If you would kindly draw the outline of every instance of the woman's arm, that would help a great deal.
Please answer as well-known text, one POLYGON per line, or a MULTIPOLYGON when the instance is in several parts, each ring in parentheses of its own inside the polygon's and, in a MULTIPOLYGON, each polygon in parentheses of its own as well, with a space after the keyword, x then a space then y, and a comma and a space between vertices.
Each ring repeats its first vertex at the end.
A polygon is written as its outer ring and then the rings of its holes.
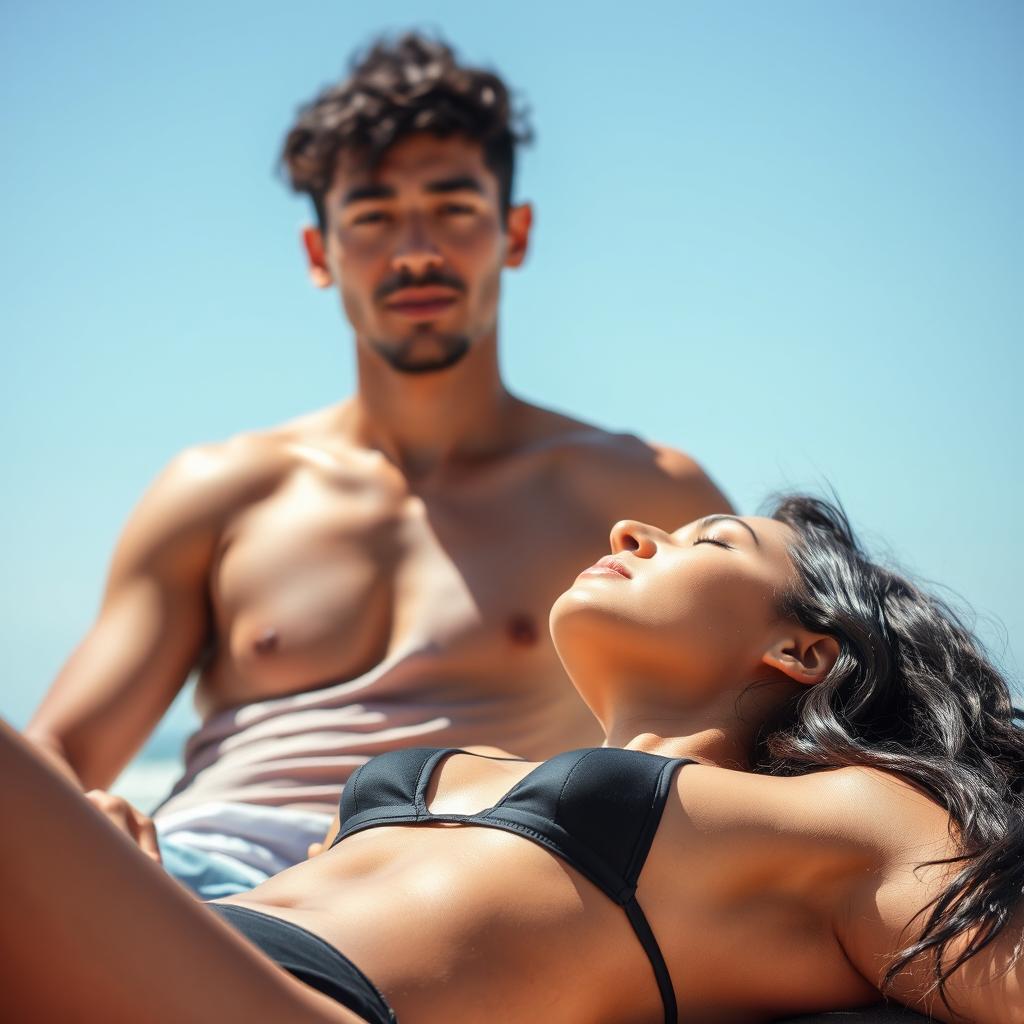
MULTIPOLYGON (((847 901, 836 917, 836 932, 850 960, 866 978, 881 988, 894 957, 920 937, 931 905, 963 865, 926 864, 954 856, 959 852, 950 834, 949 816, 930 799, 902 780, 868 769, 844 769, 822 783, 842 786, 843 826, 852 838, 874 848, 874 867, 853 880, 847 901)), ((1024 932, 1024 903, 994 942, 957 969, 945 984, 945 1002, 935 985, 933 954, 923 954, 897 975, 885 993, 910 1007, 949 1024, 1004 1024, 1024 1020, 1024 963, 1019 954, 1024 932)), ((966 947, 973 935, 966 933, 949 945, 944 962, 951 963, 966 947)))
MULTIPOLYGON (((1002 1024, 1024 1020, 1024 964, 1018 949, 1024 927, 1024 915, 1019 911, 995 941, 956 970, 945 983, 946 1005, 934 984, 934 957, 926 952, 897 976, 887 994, 911 1007, 950 1024, 1002 1024)), ((914 864, 894 864, 858 887, 849 909, 850 922, 840 939, 853 964, 870 980, 880 986, 893 957, 918 936, 925 915, 917 916, 943 890, 947 872, 938 868, 915 869, 914 864)), ((951 943, 946 953, 947 962, 956 958, 966 946, 970 935, 951 943)))
POLYGON ((283 972, 185 892, 85 800, 64 777, 44 761, 5 722, 0 724, 0 821, 11 823, 0 846, 0 881, 4 926, 0 931, 0 959, 4 974, 3 1006, 13 1020, 147 1021, 153 1024, 223 1024, 288 1021, 315 1024, 360 1024, 361 1018, 283 972))

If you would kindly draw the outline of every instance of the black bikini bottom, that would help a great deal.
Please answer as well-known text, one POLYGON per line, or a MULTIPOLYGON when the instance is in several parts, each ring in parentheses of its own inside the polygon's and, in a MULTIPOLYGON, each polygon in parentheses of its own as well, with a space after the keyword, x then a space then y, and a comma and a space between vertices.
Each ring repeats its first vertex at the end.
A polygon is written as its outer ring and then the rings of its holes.
POLYGON ((397 1024, 397 1018, 378 989, 358 967, 327 942, 300 926, 258 911, 232 904, 210 903, 206 905, 276 963, 299 980, 355 1012, 371 1024, 397 1024))

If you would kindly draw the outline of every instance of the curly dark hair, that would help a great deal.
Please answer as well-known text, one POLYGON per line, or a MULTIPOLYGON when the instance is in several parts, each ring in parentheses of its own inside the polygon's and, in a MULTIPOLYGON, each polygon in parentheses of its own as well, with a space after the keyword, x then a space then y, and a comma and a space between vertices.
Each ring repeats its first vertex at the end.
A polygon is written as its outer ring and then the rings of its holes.
POLYGON ((772 517, 793 528, 797 539, 790 551, 799 583, 782 598, 780 612, 811 630, 834 636, 841 654, 824 681, 808 689, 760 738, 759 768, 770 773, 789 775, 842 766, 867 766, 907 777, 949 812, 959 843, 959 871, 934 903, 922 913, 923 923, 915 941, 897 955, 886 973, 887 986, 916 957, 931 954, 934 984, 945 1000, 945 983, 951 974, 1013 924, 1012 917, 1024 890, 1024 730, 1005 678, 992 665, 971 632, 952 608, 899 574, 872 562, 861 548, 841 507, 814 498, 794 495, 778 502, 772 517), (968 938, 958 950, 956 939, 968 938))
POLYGON ((373 166, 393 144, 412 134, 424 132, 443 137, 459 134, 482 145, 485 164, 497 177, 503 214, 511 205, 516 145, 532 139, 525 112, 516 106, 506 85, 494 72, 460 65, 452 48, 440 40, 409 32, 393 40, 381 37, 353 61, 348 79, 326 88, 301 109, 283 144, 280 162, 294 191, 310 195, 321 227, 326 227, 325 195, 330 186, 339 155, 344 151, 359 153, 373 166))

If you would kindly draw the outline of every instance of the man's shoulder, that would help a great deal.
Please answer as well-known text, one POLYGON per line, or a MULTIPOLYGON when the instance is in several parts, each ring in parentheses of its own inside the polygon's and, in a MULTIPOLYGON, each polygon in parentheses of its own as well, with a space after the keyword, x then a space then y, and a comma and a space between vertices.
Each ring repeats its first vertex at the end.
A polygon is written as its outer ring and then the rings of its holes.
POLYGON ((311 413, 269 428, 241 432, 224 439, 194 444, 180 451, 166 466, 153 488, 154 496, 167 502, 195 504, 198 511, 222 512, 257 499, 280 484, 285 477, 308 459, 308 449, 316 446, 317 438, 324 433, 328 410, 311 413))
POLYGON ((597 507, 622 510, 619 517, 648 518, 662 525, 671 524, 673 528, 683 522, 714 511, 730 511, 730 505, 698 461, 689 454, 671 446, 647 440, 631 433, 612 431, 555 413, 548 413, 546 424, 548 432, 542 443, 555 461, 562 480, 579 494, 581 499, 597 507))
POLYGON ((653 479, 684 480, 707 475, 694 458, 678 449, 644 439, 632 433, 611 431, 594 424, 551 410, 535 406, 526 406, 534 427, 532 443, 545 448, 568 464, 583 468, 605 468, 615 471, 631 471, 639 475, 648 475, 653 479))
POLYGON ((263 482, 279 474, 287 465, 287 446, 270 431, 241 433, 222 440, 198 443, 183 449, 168 464, 160 480, 165 488, 186 493, 193 497, 222 495, 226 496, 235 490, 263 482))
POLYGON ((594 427, 589 427, 565 438, 566 462, 580 469, 621 479, 625 476, 638 486, 667 487, 697 483, 707 480, 707 474, 694 457, 678 449, 645 439, 630 433, 617 433, 594 427))

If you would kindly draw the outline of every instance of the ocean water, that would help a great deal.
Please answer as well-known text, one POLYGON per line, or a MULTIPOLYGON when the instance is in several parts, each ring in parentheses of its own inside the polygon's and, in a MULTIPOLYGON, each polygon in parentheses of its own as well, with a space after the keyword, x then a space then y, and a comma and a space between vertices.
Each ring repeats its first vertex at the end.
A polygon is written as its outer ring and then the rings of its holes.
POLYGON ((182 764, 180 758, 154 758, 140 757, 128 765, 111 788, 111 792, 123 797, 140 810, 148 814, 167 796, 173 784, 181 774, 182 764))
POLYGON ((140 810, 149 814, 166 796, 183 771, 183 752, 187 739, 195 724, 195 717, 183 695, 157 728, 139 753, 125 768, 110 789, 112 793, 122 796, 140 810))
POLYGON ((133 760, 127 765, 110 789, 113 793, 122 796, 140 810, 148 814, 165 798, 183 771, 183 752, 189 737, 200 722, 192 707, 193 686, 189 684, 184 689, 133 760))

